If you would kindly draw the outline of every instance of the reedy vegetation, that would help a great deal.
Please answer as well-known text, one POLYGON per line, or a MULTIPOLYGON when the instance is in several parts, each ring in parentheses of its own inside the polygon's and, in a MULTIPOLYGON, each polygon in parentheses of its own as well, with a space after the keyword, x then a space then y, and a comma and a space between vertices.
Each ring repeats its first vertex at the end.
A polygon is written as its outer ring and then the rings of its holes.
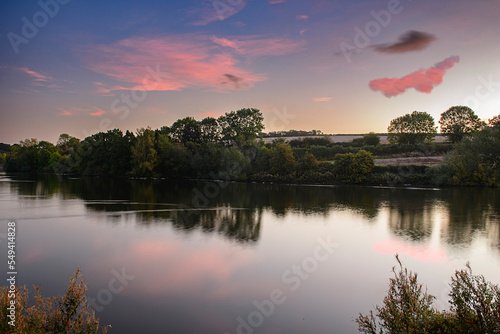
POLYGON ((87 287, 78 269, 74 276, 70 277, 70 281, 69 286, 65 294, 51 298, 41 296, 39 286, 34 287, 34 295, 30 297, 30 293, 26 287, 16 287, 15 294, 15 326, 8 324, 11 319, 6 316, 10 314, 8 308, 12 299, 8 297, 11 293, 7 287, 0 287, 0 332, 7 334, 37 334, 54 333, 77 334, 106 334, 109 326, 101 326, 94 312, 87 303, 86 294, 87 287), (29 301, 34 298, 34 303, 30 305, 29 301))
POLYGON ((428 333, 457 334, 473 333, 477 334, 500 333, 500 290, 498 286, 486 281, 483 275, 473 275, 472 270, 468 263, 465 270, 457 270, 451 282, 450 305, 450 311, 438 311, 431 306, 436 298, 428 293, 422 284, 418 282, 417 275, 403 266, 398 256, 395 256, 400 269, 393 268, 394 277, 390 279, 388 292, 383 301, 383 306, 375 306, 375 314, 372 310, 368 315, 359 314, 356 320, 359 331, 368 334, 397 334, 401 333, 422 334, 428 333))

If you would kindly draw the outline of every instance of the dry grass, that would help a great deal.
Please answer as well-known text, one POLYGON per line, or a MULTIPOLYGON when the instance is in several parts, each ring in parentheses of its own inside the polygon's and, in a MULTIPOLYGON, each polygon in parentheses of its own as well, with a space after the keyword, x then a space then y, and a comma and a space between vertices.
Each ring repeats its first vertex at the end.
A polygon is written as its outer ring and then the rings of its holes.
POLYGON ((403 157, 395 158, 379 159, 375 159, 375 165, 384 166, 390 166, 388 165, 397 166, 405 166, 409 165, 426 166, 432 167, 433 166, 438 166, 445 160, 445 156, 426 156, 422 157, 403 157))
POLYGON ((95 313, 87 303, 86 294, 87 287, 78 269, 74 276, 70 277, 70 283, 65 295, 53 297, 41 297, 39 290, 39 286, 34 287, 34 304, 29 305, 30 293, 26 287, 16 287, 15 296, 15 327, 8 323, 12 320, 8 316, 10 311, 8 309, 11 299, 9 296, 10 292, 8 287, 4 287, 0 288, 0 332, 7 334, 13 333, 26 334, 64 333, 65 334, 96 334, 100 333, 105 334, 109 326, 101 327, 99 324, 99 319, 95 318, 95 313))

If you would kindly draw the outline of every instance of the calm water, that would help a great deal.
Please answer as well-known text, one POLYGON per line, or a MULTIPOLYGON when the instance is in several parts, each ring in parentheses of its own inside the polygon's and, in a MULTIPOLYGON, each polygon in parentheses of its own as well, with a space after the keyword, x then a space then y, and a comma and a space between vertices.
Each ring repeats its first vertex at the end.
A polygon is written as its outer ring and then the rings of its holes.
POLYGON ((0 179, 0 254, 6 254, 7 221, 17 222, 18 282, 29 285, 39 284, 45 296, 63 293, 72 274, 80 267, 89 287, 88 294, 102 322, 113 326, 110 333, 288 333, 357 333, 355 318, 359 312, 365 313, 383 300, 397 252, 409 268, 419 273, 420 279, 437 298, 436 305, 440 308, 447 307, 447 285, 455 269, 463 268, 469 260, 475 273, 484 274, 488 280, 500 284, 500 191, 491 189, 390 189, 355 187, 320 187, 253 184, 106 179, 63 179, 53 176, 32 180, 1 174, 0 179))

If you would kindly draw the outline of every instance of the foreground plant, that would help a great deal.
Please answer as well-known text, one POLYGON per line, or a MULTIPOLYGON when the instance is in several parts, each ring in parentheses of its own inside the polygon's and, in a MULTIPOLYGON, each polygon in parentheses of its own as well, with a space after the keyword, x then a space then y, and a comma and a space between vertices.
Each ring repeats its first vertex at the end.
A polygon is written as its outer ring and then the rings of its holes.
POLYGON ((404 268, 397 254, 396 259, 399 265, 399 272, 393 267, 394 277, 390 279, 388 294, 384 299, 383 306, 376 306, 375 313, 371 310, 368 316, 360 314, 356 320, 359 331, 367 334, 388 333, 394 334, 399 333, 452 333, 456 334, 467 333, 500 333, 500 290, 498 286, 486 281, 483 276, 473 275, 469 263, 466 270, 456 271, 451 283, 450 302, 450 311, 439 312, 431 306, 435 297, 427 293, 422 284, 418 283, 417 274, 404 268))
POLYGON ((12 320, 8 316, 11 312, 7 309, 10 305, 9 288, 5 287, 0 288, 0 333, 23 333, 37 334, 54 333, 77 334, 96 334, 100 333, 105 334, 109 326, 101 327, 95 313, 87 303, 85 294, 87 287, 78 269, 74 276, 70 277, 70 283, 65 295, 53 297, 41 297, 39 290, 39 286, 35 287, 34 300, 34 304, 29 305, 29 290, 25 287, 16 287, 15 294, 15 326, 12 326, 12 320))

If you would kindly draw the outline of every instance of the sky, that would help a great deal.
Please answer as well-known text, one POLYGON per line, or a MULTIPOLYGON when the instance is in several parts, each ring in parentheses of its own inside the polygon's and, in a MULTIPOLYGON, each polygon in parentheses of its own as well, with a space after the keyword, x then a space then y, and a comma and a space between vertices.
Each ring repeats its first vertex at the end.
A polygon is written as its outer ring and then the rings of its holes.
POLYGON ((360 134, 372 131, 384 133, 392 119, 417 110, 430 113, 438 123, 440 114, 452 106, 467 105, 483 120, 500 114, 500 0, 371 0, 199 0, 195 1, 125 0, 88 1, 78 0, 3 0, 0 5, 0 142, 14 144, 26 138, 35 138, 55 143, 62 132, 82 139, 97 132, 116 128, 133 131, 143 127, 159 128, 189 116, 200 120, 243 108, 259 108, 264 116, 265 131, 300 130, 318 130, 333 134, 360 134))

